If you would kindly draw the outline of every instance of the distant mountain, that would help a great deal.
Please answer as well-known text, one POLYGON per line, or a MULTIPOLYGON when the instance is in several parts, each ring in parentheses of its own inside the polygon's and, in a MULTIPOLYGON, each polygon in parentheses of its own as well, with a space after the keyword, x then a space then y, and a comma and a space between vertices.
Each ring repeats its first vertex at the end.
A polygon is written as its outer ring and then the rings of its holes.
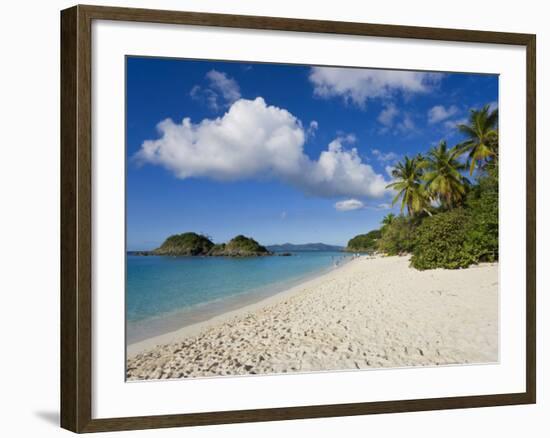
POLYGON ((304 251, 341 251, 345 248, 341 246, 329 245, 322 243, 293 244, 289 243, 285 243, 283 244, 267 246, 267 250, 274 252, 281 252, 304 251))

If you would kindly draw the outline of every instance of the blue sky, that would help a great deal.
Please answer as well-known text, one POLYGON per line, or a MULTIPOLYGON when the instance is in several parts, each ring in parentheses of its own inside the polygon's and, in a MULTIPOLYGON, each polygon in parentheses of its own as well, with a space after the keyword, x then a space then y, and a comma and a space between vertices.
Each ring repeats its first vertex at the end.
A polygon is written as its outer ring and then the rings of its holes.
POLYGON ((166 59, 127 57, 127 245, 129 250, 153 249, 170 234, 192 231, 208 234, 216 242, 226 241, 238 234, 250 235, 263 244, 320 242, 343 245, 352 237, 378 227, 381 218, 389 212, 398 213, 398 207, 391 208, 392 193, 384 188, 391 180, 391 165, 404 156, 426 151, 442 138, 452 145, 462 140, 453 127, 466 120, 470 108, 478 108, 485 104, 498 105, 498 77, 493 75, 418 72, 166 59))

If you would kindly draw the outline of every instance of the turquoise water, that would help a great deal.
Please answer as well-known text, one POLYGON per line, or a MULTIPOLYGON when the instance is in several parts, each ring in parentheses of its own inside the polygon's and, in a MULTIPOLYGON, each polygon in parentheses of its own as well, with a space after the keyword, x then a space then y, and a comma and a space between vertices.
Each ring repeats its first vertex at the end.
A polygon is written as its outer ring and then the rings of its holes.
POLYGON ((334 252, 297 252, 287 257, 277 256, 242 258, 214 257, 189 257, 141 256, 127 255, 126 302, 127 336, 129 343, 203 320, 253 301, 257 301, 287 288, 292 285, 344 262, 347 257, 344 253, 334 252))

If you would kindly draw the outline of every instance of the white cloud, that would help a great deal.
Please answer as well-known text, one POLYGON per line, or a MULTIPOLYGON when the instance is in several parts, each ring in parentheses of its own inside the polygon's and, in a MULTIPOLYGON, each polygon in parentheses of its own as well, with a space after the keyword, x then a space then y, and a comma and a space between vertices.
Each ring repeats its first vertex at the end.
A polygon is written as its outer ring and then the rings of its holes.
POLYGON ((361 209, 365 207, 364 203, 356 199, 347 199, 349 200, 345 200, 337 202, 334 205, 335 208, 340 211, 349 211, 354 210, 361 209))
POLYGON ((376 210, 387 210, 392 208, 392 204, 390 203, 380 203, 382 204, 378 204, 376 208, 378 209, 376 210))
POLYGON ((416 130, 416 126, 414 122, 409 114, 406 114, 403 118, 401 122, 398 123, 397 128, 400 132, 405 133, 416 130))
POLYGON ((386 192, 387 182, 383 175, 377 174, 370 165, 363 163, 356 148, 347 149, 344 145, 355 142, 355 136, 339 137, 332 141, 316 160, 310 158, 303 150, 306 134, 300 121, 285 109, 267 105, 262 97, 252 100, 240 99, 234 103, 224 115, 215 119, 205 119, 199 123, 194 123, 188 118, 184 118, 180 124, 167 119, 157 125, 160 139, 145 141, 135 157, 138 163, 148 163, 163 166, 180 179, 202 177, 220 181, 230 181, 254 178, 275 178, 298 188, 309 195, 324 197, 346 196, 381 198, 386 192))
POLYGON ((383 162, 393 161, 400 157, 399 156, 399 155, 395 153, 390 151, 390 152, 385 153, 377 149, 372 149, 372 154, 378 161, 383 162))
POLYGON ((232 103, 241 98, 239 85, 237 83, 234 79, 228 77, 224 72, 220 72, 213 69, 206 74, 207 79, 210 81, 210 85, 213 90, 218 92, 222 95, 226 102, 232 103))
POLYGON ((316 132, 318 128, 318 122, 314 120, 312 122, 311 120, 309 127, 307 131, 307 136, 310 137, 314 137, 316 132))
POLYGON ((343 136, 343 141, 352 144, 357 142, 357 138, 355 134, 351 133, 347 134, 348 135, 343 136))
POLYGON ((380 113, 377 119, 383 126, 379 131, 382 134, 390 132, 395 135, 406 133, 415 130, 416 126, 410 114, 405 112, 402 117, 398 117, 401 113, 393 103, 391 103, 386 105, 384 109, 380 113))
POLYGON ((385 187, 388 183, 382 175, 376 173, 370 165, 363 163, 356 148, 345 149, 343 144, 350 142, 350 138, 337 138, 328 145, 328 150, 322 152, 317 162, 308 160, 308 164, 302 168, 303 174, 299 176, 298 184, 307 192, 314 195, 327 197, 338 196, 362 196, 376 198, 382 197, 387 191, 385 187))
POLYGON ((218 94, 209 88, 203 88, 198 85, 194 85, 191 90, 189 94, 193 99, 204 102, 212 111, 218 111, 221 109, 218 100, 218 94))
POLYGON ((458 112, 458 108, 456 106, 452 105, 446 109, 443 105, 437 105, 433 107, 428 111, 428 124, 434 124, 447 119, 453 116, 458 112))
POLYGON ((468 119, 466 118, 462 118, 460 119, 450 120, 446 120, 444 123, 444 127, 449 130, 454 129, 460 124, 466 124, 468 123, 468 119))
POLYGON ((234 102, 241 98, 239 84, 233 79, 228 77, 226 73, 215 70, 211 70, 206 74, 206 78, 210 84, 206 87, 202 87, 196 84, 190 91, 190 96, 194 99, 199 100, 203 100, 210 109, 214 111, 220 111, 230 106, 234 102))
POLYGON ((386 166, 385 167, 385 171, 388 176, 393 179, 394 178, 392 174, 393 171, 395 167, 393 166, 388 166, 390 165, 386 166))
POLYGON ((390 103, 381 111, 377 119, 380 123, 386 127, 391 127, 393 124, 395 117, 399 114, 399 110, 397 109, 395 105, 390 103))
POLYGON ((321 67, 313 67, 310 72, 309 79, 314 87, 314 95, 325 98, 339 96, 360 106, 364 107, 368 99, 387 98, 398 92, 406 94, 415 93, 424 93, 430 91, 434 85, 438 83, 443 75, 434 73, 388 70, 378 70, 343 68, 321 67))

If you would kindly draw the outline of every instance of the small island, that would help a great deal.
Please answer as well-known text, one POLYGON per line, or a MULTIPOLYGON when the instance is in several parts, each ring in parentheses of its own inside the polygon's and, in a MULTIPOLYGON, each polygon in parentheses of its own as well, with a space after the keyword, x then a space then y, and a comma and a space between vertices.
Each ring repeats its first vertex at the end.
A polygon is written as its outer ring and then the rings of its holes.
POLYGON ((185 256, 203 256, 208 255, 211 250, 214 246, 214 244, 208 237, 192 232, 188 232, 180 234, 171 235, 164 241, 160 247, 151 251, 151 255, 185 256))
POLYGON ((242 235, 238 235, 232 239, 227 243, 218 244, 213 246, 208 255, 213 256, 244 257, 272 255, 266 248, 253 239, 242 235))
POLYGON ((274 255, 252 238, 241 235, 235 237, 226 243, 215 244, 206 236, 192 232, 186 232, 186 233, 171 235, 157 248, 151 251, 138 251, 132 252, 132 255, 145 256, 151 255, 164 256, 211 256, 234 257, 250 257, 274 255))

